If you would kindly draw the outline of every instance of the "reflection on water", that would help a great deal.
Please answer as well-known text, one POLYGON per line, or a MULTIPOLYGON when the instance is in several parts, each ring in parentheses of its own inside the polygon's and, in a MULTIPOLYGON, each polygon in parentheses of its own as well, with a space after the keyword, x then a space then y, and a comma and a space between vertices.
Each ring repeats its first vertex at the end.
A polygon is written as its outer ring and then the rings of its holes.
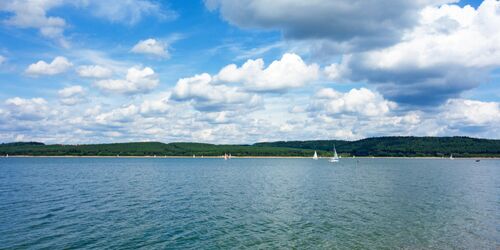
POLYGON ((316 248, 441 248, 495 249, 500 241, 498 211, 500 193, 499 174, 500 160, 484 160, 477 162, 472 160, 408 159, 343 159, 338 163, 329 163, 325 158, 317 161, 306 159, 234 159, 227 161, 216 159, 133 159, 63 158, 1 158, 0 163, 0 248, 103 248, 169 247, 174 248, 273 248, 277 247, 316 248))

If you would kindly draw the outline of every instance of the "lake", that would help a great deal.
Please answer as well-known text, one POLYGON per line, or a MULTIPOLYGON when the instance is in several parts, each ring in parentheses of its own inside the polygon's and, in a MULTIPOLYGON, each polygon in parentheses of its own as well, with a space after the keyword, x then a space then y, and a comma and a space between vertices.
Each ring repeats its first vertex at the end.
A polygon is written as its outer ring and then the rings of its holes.
POLYGON ((185 249, 190 248, 329 248, 350 249, 354 248, 455 249, 498 249, 500 245, 500 160, 440 159, 343 159, 338 163, 331 163, 326 160, 296 159, 177 159, 152 158, 148 159, 100 158, 0 158, 0 248, 59 248, 118 248, 122 249, 153 248, 185 249))

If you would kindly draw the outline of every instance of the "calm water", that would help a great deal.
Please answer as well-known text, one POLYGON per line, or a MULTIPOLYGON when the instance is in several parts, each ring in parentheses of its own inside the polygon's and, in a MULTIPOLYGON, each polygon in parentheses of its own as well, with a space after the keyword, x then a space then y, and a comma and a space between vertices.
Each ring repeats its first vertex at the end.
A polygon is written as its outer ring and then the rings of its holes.
POLYGON ((63 158, 0 158, 0 248, 174 248, 329 248, 482 249, 498 249, 500 245, 500 160, 482 160, 478 164, 472 160, 384 159, 344 159, 336 165, 323 160, 297 159, 234 159, 227 161, 218 159, 117 159, 63 158))

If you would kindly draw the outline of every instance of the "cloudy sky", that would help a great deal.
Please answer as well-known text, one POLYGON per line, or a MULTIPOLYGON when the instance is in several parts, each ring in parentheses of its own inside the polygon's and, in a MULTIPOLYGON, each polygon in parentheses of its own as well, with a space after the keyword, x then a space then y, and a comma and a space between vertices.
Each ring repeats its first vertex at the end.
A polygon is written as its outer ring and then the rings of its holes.
POLYGON ((460 135, 500 139, 500 1, 408 0, 238 0, 107 0, 11 0, 0 2, 0 142, 23 141, 39 141, 47 143, 86 143, 144 141, 192 141, 218 143, 251 143, 260 141, 322 139, 352 139, 392 135, 447 136, 460 135))

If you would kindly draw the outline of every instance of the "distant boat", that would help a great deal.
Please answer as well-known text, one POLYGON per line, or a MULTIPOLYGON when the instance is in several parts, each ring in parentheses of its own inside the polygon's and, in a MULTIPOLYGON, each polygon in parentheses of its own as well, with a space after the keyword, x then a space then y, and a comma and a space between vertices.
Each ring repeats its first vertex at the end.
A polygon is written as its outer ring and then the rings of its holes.
POLYGON ((192 157, 195 158, 196 156, 195 157, 194 153, 192 157))
POLYGON ((232 155, 230 153, 228 156, 228 159, 231 159, 232 157, 232 155))
POLYGON ((451 153, 449 159, 452 160, 454 159, 452 154, 451 153))
POLYGON ((314 151, 313 159, 316 160, 318 160, 318 156, 316 151, 314 151))
POLYGON ((476 162, 480 162, 479 158, 478 160, 477 158, 476 162))
POLYGON ((335 145, 334 147, 334 151, 333 149, 334 153, 334 156, 332 158, 331 157, 329 161, 332 162, 338 162, 339 160, 339 158, 337 152, 335 148, 335 145))
POLYGON ((225 152, 224 156, 224 160, 228 160, 228 156, 225 152))

